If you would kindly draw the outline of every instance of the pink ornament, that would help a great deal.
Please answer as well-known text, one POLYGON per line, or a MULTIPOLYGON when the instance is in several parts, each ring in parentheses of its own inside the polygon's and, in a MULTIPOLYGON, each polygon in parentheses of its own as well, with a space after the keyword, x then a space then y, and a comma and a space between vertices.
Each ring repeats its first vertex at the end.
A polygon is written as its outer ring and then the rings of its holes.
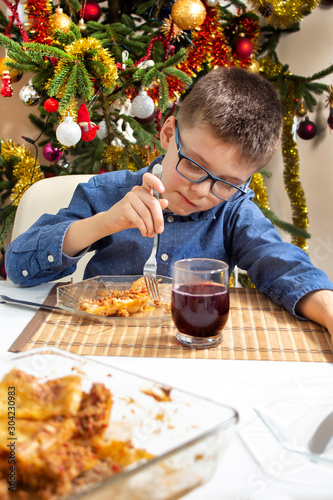
POLYGON ((52 147, 50 142, 46 144, 43 149, 43 154, 46 160, 52 163, 54 163, 58 161, 61 157, 62 155, 62 151, 56 147, 52 147))

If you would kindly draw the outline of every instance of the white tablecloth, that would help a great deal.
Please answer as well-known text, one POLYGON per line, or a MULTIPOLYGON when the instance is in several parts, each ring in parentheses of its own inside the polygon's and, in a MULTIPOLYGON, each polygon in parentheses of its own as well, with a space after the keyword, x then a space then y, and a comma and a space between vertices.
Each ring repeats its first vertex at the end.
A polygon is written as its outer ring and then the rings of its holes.
MULTIPOLYGON (((333 500, 333 483, 325 480, 333 475, 333 468, 309 464, 310 469, 297 467, 292 474, 286 472, 290 467, 290 459, 282 448, 275 449, 270 453, 265 427, 257 419, 253 406, 284 383, 294 378, 322 377, 333 376, 333 365, 329 363, 211 360, 111 357, 101 357, 102 361, 163 383, 171 385, 234 407, 240 413, 240 421, 237 431, 221 461, 216 472, 209 482, 184 497, 187 500, 268 500, 333 500), (250 435, 250 440, 243 439, 250 435), (245 445, 250 442, 250 447, 245 445), (266 471, 262 468, 263 463, 266 471)), ((0 356, 15 356, 7 350, 35 313, 34 309, 4 304, 0 304, 1 331, 0 356)), ((9 282, 0 282, 0 293, 13 297, 42 302, 51 288, 50 283, 27 289, 16 287, 9 282)))

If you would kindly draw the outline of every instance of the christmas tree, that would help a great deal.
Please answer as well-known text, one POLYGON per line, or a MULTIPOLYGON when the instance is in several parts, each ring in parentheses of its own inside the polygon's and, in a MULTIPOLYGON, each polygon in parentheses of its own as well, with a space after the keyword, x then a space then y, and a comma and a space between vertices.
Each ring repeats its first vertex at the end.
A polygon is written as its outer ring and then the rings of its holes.
POLYGON ((270 208, 264 179, 271 174, 264 170, 254 175, 251 186, 256 195, 254 200, 275 225, 292 234, 292 242, 305 249, 308 225, 306 201, 299 179, 299 162, 295 133, 305 140, 315 136, 317 126, 305 115, 316 107, 318 95, 327 93, 328 127, 333 128, 333 93, 331 87, 319 81, 333 72, 333 64, 310 76, 292 75, 287 65, 279 61, 276 50, 281 36, 300 30, 300 22, 320 4, 320 0, 295 1, 283 0, 255 0, 244 3, 239 1, 191 0, 133 2, 121 1, 67 0, 55 7, 50 0, 29 0, 22 5, 16 0, 2 0, 7 7, 6 15, 0 15, 0 42, 6 49, 6 56, 1 59, 1 99, 12 95, 12 83, 23 73, 29 73, 31 80, 20 92, 20 97, 26 105, 38 103, 38 112, 28 116, 38 131, 35 138, 24 137, 25 142, 20 145, 8 140, 1 142, 0 161, 1 225, 0 248, 10 231, 17 206, 23 193, 33 183, 45 176, 81 173, 98 173, 126 168, 134 170, 144 167, 156 156, 162 153, 159 143, 159 132, 166 117, 177 113, 178 105, 198 78, 219 66, 238 66, 260 74, 273 83, 279 93, 284 113, 282 148, 285 186, 292 206, 292 223, 281 221, 270 208), (37 147, 43 148, 43 161, 37 161, 37 147))

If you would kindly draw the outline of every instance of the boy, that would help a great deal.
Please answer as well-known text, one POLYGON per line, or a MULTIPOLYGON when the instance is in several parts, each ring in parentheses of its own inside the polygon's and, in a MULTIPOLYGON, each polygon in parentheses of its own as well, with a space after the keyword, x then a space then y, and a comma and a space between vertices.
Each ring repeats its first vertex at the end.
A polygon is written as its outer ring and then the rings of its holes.
POLYGON ((247 271, 256 288, 293 313, 314 320, 326 327, 333 336, 333 284, 324 273, 313 266, 305 252, 293 245, 283 242, 276 230, 252 201, 253 193, 248 187, 252 174, 267 164, 279 143, 282 124, 281 105, 273 86, 261 77, 239 68, 218 68, 199 80, 181 104, 177 119, 172 116, 165 121, 160 134, 161 145, 167 154, 156 159, 150 166, 137 172, 119 171, 96 176, 87 183, 79 185, 68 208, 60 210, 57 215, 44 215, 27 232, 20 236, 9 246, 6 256, 6 268, 8 276, 14 283, 27 286, 57 279, 72 273, 78 260, 88 249, 97 251, 86 267, 84 279, 97 275, 142 274, 144 264, 150 254, 154 232, 161 234, 158 256, 158 274, 171 276, 173 262, 182 258, 203 257, 219 259, 228 262, 231 272, 235 264, 247 271), (163 172, 161 181, 149 171, 157 161, 163 164, 163 172), (158 201, 152 194, 153 188, 163 195, 158 201))

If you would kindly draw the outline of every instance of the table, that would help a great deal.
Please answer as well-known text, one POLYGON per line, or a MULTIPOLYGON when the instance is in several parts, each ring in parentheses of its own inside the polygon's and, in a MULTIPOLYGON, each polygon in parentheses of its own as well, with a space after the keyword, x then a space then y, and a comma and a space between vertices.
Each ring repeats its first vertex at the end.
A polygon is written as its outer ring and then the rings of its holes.
MULTIPOLYGON (((201 500, 205 498, 212 500, 318 500, 333 500, 333 490, 316 483, 316 477, 311 478, 311 487, 307 485, 287 483, 283 479, 283 472, 279 472, 279 467, 283 461, 283 455, 278 460, 273 457, 269 466, 276 471, 276 479, 264 476, 261 470, 241 438, 244 429, 251 429, 257 419, 253 406, 283 383, 296 378, 333 376, 333 367, 331 363, 230 360, 143 358, 127 357, 104 357, 100 358, 103 362, 153 379, 161 383, 177 387, 234 407, 240 413, 240 421, 238 431, 224 454, 216 472, 209 482, 185 496, 184 500, 201 500)), ((37 310, 0 303, 1 333, 0 356, 15 356, 7 350, 33 316, 37 310)), ((45 284, 27 289, 16 287, 10 282, 0 282, 0 293, 13 297, 40 302, 44 300, 51 288, 52 284, 45 284)))

